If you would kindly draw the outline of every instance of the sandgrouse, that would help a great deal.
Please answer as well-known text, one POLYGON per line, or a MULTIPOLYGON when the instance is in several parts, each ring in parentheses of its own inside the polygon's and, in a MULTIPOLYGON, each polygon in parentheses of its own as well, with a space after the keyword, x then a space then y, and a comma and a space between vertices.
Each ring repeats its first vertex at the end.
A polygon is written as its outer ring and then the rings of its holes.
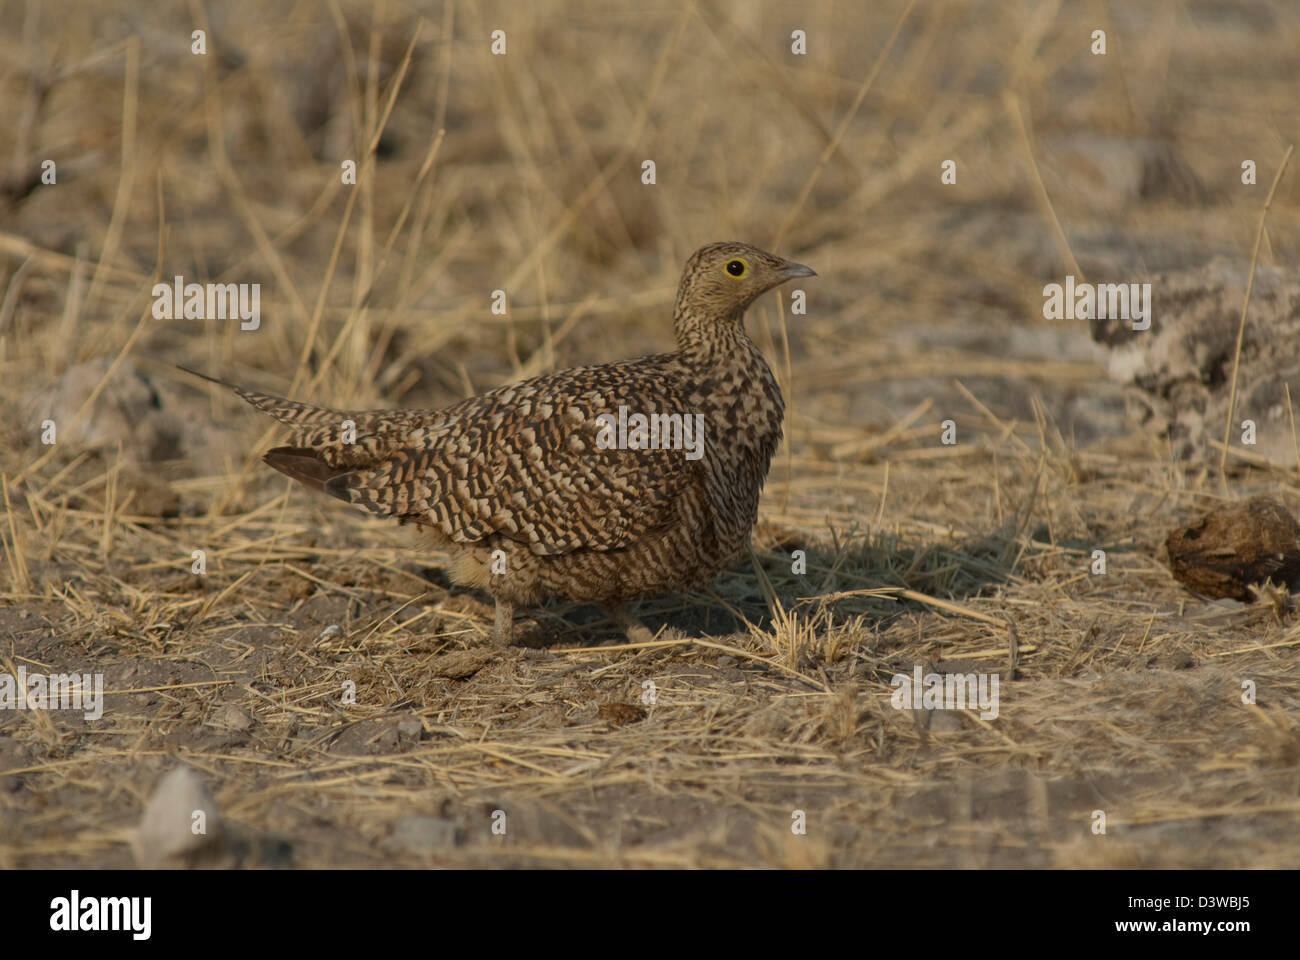
POLYGON ((703 586, 744 548, 757 517, 758 498, 782 432, 784 401, 771 370, 743 327, 743 312, 759 295, 790 279, 815 275, 813 270, 745 244, 725 241, 700 248, 685 264, 674 307, 676 351, 627 361, 567 369, 508 385, 437 410, 339 411, 296 402, 221 383, 295 431, 293 444, 268 450, 264 462, 299 482, 380 515, 415 524, 452 556, 452 580, 484 589, 495 597, 494 642, 503 646, 513 638, 514 605, 532 605, 548 594, 601 606, 632 636, 646 635, 624 606, 633 597, 703 586))

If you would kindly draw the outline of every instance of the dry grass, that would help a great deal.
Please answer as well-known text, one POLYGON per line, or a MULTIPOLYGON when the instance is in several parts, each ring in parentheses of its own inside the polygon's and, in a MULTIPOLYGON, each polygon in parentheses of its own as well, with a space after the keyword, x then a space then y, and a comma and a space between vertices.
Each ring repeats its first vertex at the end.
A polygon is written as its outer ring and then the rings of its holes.
MULTIPOLYGON (((100 722, 65 713, 0 712, 0 867, 130 865, 129 833, 161 772, 181 761, 204 774, 249 864, 509 866, 1295 866, 1300 805, 1300 627, 1265 607, 1202 603, 1172 582, 1158 552, 1168 528, 1222 495, 1219 478, 1171 460, 1159 434, 1133 426, 1081 323, 1041 319, 1041 286, 1066 274, 1135 282, 1221 254, 1276 267, 1300 253, 1300 176, 1281 178, 1256 250, 1263 197, 1296 131, 1294 68, 1300 19, 1285 2, 1104 3, 728 4, 259 3, 83 6, 36 0, 0 6, 0 124, 13 148, 0 159, 0 470, 3 474, 0 670, 103 672, 109 697, 100 722), (537 610, 526 648, 475 658, 491 628, 484 600, 449 588, 438 554, 420 554, 410 533, 312 499, 256 462, 276 431, 238 402, 176 373, 174 362, 330 406, 435 406, 531 373, 664 349, 679 264, 700 243, 728 237, 769 245, 817 268, 804 317, 773 296, 748 318, 791 401, 786 440, 769 477, 754 553, 702 593, 646 599, 638 614, 662 633, 653 644, 623 644, 595 610, 553 605, 537 610), (998 718, 892 710, 890 677, 920 663, 1000 674, 998 718), (151 282, 174 277, 262 285, 262 325, 151 318, 151 282), (153 381, 168 459, 146 457, 139 430, 113 432, 106 372, 136 369, 153 381), (71 405, 101 444, 60 421, 60 444, 43 447, 32 397, 87 360, 98 373, 71 405), (413 813, 454 821, 461 841, 425 852, 388 843, 393 824, 413 813), (58 160, 57 186, 30 183, 45 158, 58 160), (196 23, 209 31, 208 57, 187 52, 196 23), (793 28, 808 30, 809 56, 788 54, 793 28), (1244 158, 1258 162, 1260 187, 1239 185, 1244 158), (358 186, 340 184, 339 162, 358 160, 358 186), (939 185, 940 161, 958 161, 958 185, 939 185), (1087 53, 1095 28, 1108 30, 1108 55, 1087 53), (507 30, 508 55, 490 56, 488 35, 507 30), (496 288, 509 292, 508 317, 487 310, 496 288), (792 810, 807 812, 807 836, 791 835, 792 810), (658 183, 641 184, 641 160, 656 160, 658 183), (1094 549, 1108 552, 1106 575, 1089 573, 1094 549), (490 833, 495 809, 510 817, 505 838, 490 833), (1258 705, 1242 704, 1242 680, 1256 683, 1258 705), (1106 812, 1108 834, 1092 834, 1092 811, 1106 812), (950 418, 959 442, 938 443, 950 418)), ((1299 474, 1245 464, 1226 477, 1232 496, 1265 491, 1300 506, 1299 474)))

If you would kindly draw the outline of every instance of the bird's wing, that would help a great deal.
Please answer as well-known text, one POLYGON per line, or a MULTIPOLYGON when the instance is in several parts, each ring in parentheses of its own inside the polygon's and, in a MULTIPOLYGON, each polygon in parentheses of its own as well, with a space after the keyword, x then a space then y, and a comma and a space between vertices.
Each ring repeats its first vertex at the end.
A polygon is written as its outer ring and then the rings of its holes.
POLYGON ((526 544, 537 554, 560 554, 582 549, 611 550, 625 547, 648 533, 668 527, 677 519, 677 500, 697 476, 698 459, 688 459, 684 449, 618 449, 601 445, 618 434, 601 415, 617 418, 622 404, 628 415, 681 414, 684 429, 690 429, 680 392, 657 357, 564 371, 501 388, 438 411, 393 410, 356 413, 324 409, 239 389, 241 397, 295 429, 295 446, 269 451, 266 462, 296 479, 381 515, 432 525, 454 542, 474 543, 496 534, 526 544))
POLYGON ((495 533, 528 545, 537 554, 560 554, 582 549, 616 550, 676 521, 676 501, 692 481, 696 462, 687 459, 682 449, 623 449, 602 447, 602 440, 616 439, 616 430, 597 418, 604 414, 616 419, 621 404, 631 413, 685 413, 676 390, 643 362, 564 371, 492 391, 420 419, 382 422, 374 426, 402 430, 402 441, 394 447, 386 434, 378 445, 389 448, 366 465, 328 482, 327 490, 345 490, 348 499, 376 513, 434 525, 455 542, 477 542, 495 533))

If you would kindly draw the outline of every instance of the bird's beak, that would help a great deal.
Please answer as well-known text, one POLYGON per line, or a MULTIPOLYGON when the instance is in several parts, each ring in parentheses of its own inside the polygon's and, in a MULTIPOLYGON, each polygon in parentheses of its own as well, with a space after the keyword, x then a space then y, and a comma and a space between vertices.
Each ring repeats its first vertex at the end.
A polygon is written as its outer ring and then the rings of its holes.
POLYGON ((787 261, 780 271, 784 280, 805 277, 809 277, 818 275, 812 269, 802 264, 787 261))

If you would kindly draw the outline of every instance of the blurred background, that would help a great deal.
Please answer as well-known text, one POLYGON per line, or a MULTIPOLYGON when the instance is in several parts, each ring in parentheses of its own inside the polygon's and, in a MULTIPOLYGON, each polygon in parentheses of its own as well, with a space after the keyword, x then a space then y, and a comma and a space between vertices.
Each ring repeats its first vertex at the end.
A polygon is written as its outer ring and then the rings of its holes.
MULTIPOLYGON (((956 375, 1001 416, 1031 419, 1026 381, 1079 440, 1125 428, 1090 362, 1098 358, 1083 323, 1042 319, 1042 286, 1072 272, 1119 283, 1201 266, 1219 254, 1247 262, 1264 193, 1295 134, 1300 10, 1267 0, 1169 2, 613 3, 69 3, 10 0, 2 5, 0 122, 8 133, 0 198, 3 370, 23 370, 26 385, 120 350, 141 315, 152 277, 262 284, 263 328, 243 334, 229 323, 147 320, 129 354, 139 369, 167 381, 179 359, 268 390, 315 381, 304 397, 336 403, 434 405, 540 370, 667 349, 672 291, 684 258, 701 243, 735 237, 814 265, 807 317, 778 316, 776 296, 757 307, 749 325, 793 396, 789 431, 796 444, 844 444, 854 428, 885 429, 927 396, 943 407, 947 379, 956 375), (507 290, 509 316, 488 312, 494 289, 507 290), (341 184, 340 163, 358 162, 357 190, 341 184), (1242 160, 1257 164, 1259 187, 1242 187, 1242 160), (57 162, 56 188, 38 182, 43 160, 57 162), (206 29, 207 55, 191 53, 193 29, 206 29), (505 31, 506 55, 491 55, 493 30, 505 31), (793 30, 805 31, 807 54, 791 53, 793 30), (955 162, 956 184, 940 183, 943 161, 955 162), (656 183, 642 184, 643 161, 655 161, 656 183), (1093 30, 1105 31, 1105 55, 1093 54, 1093 30)), ((1298 177, 1290 176, 1275 197, 1261 264, 1288 263, 1296 253, 1298 177)))

